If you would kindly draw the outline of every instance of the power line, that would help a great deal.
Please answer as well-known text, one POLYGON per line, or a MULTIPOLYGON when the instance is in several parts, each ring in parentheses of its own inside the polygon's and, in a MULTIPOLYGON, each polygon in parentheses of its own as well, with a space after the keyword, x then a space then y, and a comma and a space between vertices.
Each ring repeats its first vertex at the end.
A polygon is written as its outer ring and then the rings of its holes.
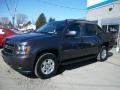
POLYGON ((6 0, 4 0, 9 13, 9 14, 11 17, 12 19, 12 13, 11 15, 10 9, 6 0))
POLYGON ((80 11, 86 11, 88 9, 82 9, 71 7, 58 4, 54 3, 53 3, 46 1, 41 0, 41 2, 48 5, 53 6, 64 8, 76 10, 80 10, 78 11, 82 10, 80 11))
POLYGON ((13 12, 11 12, 8 4, 6 0, 4 0, 7 8, 10 16, 12 20, 13 27, 14 29, 15 18, 17 7, 16 0, 14 0, 14 7, 13 12), (13 13, 13 14, 12 15, 12 13, 13 13))
POLYGON ((2 7, 3 1, 4 0, 0 0, 0 9, 2 7))
POLYGON ((16 0, 14 0, 14 7, 12 20, 13 22, 12 21, 13 25, 13 29, 14 27, 16 14, 17 6, 16 0))

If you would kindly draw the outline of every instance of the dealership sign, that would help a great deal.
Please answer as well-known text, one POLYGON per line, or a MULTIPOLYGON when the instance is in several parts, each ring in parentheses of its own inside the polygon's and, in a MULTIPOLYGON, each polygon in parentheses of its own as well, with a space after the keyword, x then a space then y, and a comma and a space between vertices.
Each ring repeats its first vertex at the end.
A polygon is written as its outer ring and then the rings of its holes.
POLYGON ((87 8, 90 9, 98 7, 112 2, 117 1, 119 0, 88 0, 87 3, 87 8))

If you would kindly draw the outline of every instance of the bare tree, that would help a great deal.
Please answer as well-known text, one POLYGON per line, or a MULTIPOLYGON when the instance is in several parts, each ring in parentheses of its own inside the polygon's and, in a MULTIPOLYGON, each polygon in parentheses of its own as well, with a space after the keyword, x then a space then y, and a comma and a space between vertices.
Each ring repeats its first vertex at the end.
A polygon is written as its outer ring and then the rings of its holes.
POLYGON ((9 17, 1 17, 0 19, 0 23, 4 25, 8 25, 10 21, 8 18, 9 17))
POLYGON ((16 21, 18 28, 20 24, 25 24, 27 21, 27 16, 24 14, 17 14, 16 17, 16 21))
POLYGON ((0 17, 0 24, 8 28, 11 28, 12 26, 12 24, 8 17, 0 17))

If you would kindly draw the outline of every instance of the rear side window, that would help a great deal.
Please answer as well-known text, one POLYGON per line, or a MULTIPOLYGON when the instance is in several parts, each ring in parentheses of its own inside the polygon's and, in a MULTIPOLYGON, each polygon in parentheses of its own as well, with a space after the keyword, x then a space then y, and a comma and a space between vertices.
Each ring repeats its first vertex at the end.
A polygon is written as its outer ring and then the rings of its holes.
POLYGON ((100 27, 98 25, 94 25, 96 32, 99 33, 104 32, 104 30, 100 27))
POLYGON ((92 24, 84 24, 82 29, 81 32, 81 36, 91 36, 96 34, 96 30, 94 25, 92 24))

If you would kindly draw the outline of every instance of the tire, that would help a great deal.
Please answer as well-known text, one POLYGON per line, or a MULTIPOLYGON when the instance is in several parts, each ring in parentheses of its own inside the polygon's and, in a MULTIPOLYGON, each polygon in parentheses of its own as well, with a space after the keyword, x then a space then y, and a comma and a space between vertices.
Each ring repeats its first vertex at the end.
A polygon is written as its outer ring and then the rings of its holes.
POLYGON ((106 47, 104 46, 103 45, 97 57, 97 60, 101 62, 105 61, 108 57, 108 51, 106 47))
POLYGON ((40 78, 45 79, 49 78, 55 75, 57 71, 58 67, 58 62, 56 56, 52 53, 45 53, 41 55, 38 59, 35 65, 35 70, 34 70, 36 77, 40 78))

